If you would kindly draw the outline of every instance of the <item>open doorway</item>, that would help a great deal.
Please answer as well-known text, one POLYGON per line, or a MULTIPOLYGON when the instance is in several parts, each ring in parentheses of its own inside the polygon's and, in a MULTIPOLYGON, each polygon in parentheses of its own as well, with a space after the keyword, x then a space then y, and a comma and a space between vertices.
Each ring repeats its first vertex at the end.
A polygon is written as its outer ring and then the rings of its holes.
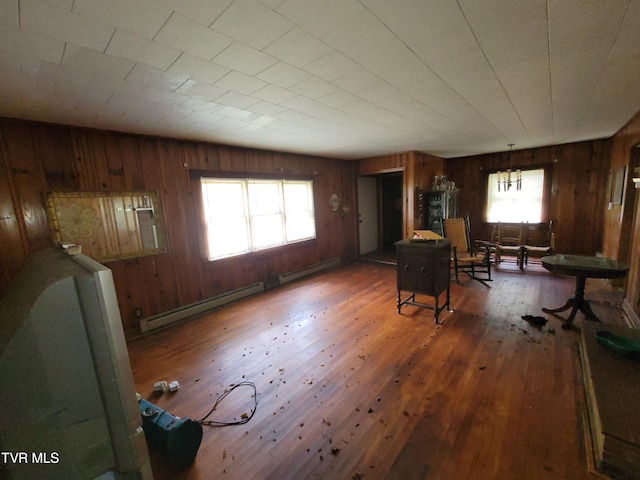
POLYGON ((395 242, 402 239, 402 209, 403 171, 358 177, 358 208, 360 247, 360 254, 367 260, 382 261, 386 263, 395 263, 395 242))
MULTIPOLYGON (((640 328, 640 194, 640 190, 636 189, 635 182, 631 180, 627 182, 627 194, 630 198, 629 205, 633 204, 633 218, 629 236, 630 250, 628 260, 622 260, 627 262, 630 267, 629 273, 627 277, 625 296, 625 308, 631 322, 635 328, 640 328)), ((630 149, 629 175, 632 179, 640 177, 640 143, 630 149)))

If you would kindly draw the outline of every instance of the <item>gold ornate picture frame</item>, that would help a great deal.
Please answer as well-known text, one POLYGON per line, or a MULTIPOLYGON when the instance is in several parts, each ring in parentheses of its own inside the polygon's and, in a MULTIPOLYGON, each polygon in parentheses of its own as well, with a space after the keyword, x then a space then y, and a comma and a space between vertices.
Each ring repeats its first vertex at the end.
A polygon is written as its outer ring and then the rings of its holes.
POLYGON ((80 245, 82 253, 100 262, 104 262, 157 254, 165 251, 164 227, 158 197, 155 192, 136 191, 132 192, 51 192, 46 195, 46 210, 53 241, 58 244, 80 245))

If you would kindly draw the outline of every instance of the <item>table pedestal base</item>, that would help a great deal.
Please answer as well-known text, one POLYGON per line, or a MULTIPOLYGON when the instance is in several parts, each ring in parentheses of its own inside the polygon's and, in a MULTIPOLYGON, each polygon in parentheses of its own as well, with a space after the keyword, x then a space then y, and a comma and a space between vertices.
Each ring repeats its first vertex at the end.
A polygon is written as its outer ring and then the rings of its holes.
POLYGON ((561 307, 553 309, 549 308, 542 308, 542 311, 546 313, 556 313, 565 311, 571 308, 572 309, 570 314, 566 321, 562 323, 562 328, 566 329, 570 328, 578 310, 582 312, 589 321, 601 322, 592 310, 588 301, 584 298, 584 294, 586 277, 580 275, 576 277, 576 285, 575 296, 567 301, 566 304, 561 307))

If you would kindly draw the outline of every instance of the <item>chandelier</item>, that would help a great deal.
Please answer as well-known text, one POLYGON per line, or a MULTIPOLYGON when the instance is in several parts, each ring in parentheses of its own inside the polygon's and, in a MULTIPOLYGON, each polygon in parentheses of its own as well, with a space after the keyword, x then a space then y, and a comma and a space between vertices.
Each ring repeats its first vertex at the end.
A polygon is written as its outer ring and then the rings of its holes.
POLYGON ((512 149, 515 144, 512 143, 507 145, 510 147, 508 167, 506 171, 497 171, 497 180, 498 192, 502 191, 506 192, 510 190, 514 184, 517 190, 520 191, 522 187, 521 169, 517 169, 513 173, 511 167, 511 161, 512 149))

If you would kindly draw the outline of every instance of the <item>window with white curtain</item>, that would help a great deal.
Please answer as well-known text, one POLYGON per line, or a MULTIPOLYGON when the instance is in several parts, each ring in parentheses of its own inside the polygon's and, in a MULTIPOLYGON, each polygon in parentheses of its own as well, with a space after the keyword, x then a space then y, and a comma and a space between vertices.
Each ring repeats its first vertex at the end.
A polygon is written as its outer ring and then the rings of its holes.
POLYGON ((488 178, 487 217, 487 222, 527 222, 536 223, 542 221, 542 208, 544 184, 544 169, 521 170, 521 190, 516 189, 515 181, 507 191, 502 185, 498 189, 498 173, 489 174, 488 178))
POLYGON ((206 226, 208 256, 209 260, 213 260, 316 238, 313 197, 313 182, 309 180, 212 178, 202 177, 201 182, 203 203, 206 226))

